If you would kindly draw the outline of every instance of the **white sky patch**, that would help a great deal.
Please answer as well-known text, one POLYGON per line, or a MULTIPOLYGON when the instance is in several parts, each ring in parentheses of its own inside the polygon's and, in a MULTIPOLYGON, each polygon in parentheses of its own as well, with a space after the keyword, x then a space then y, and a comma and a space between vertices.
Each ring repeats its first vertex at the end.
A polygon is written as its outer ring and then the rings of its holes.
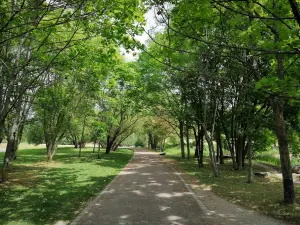
MULTIPOLYGON (((150 39, 147 33, 146 32, 148 32, 151 36, 155 37, 155 33, 162 31, 164 27, 157 22, 156 19, 156 11, 153 6, 144 16, 145 20, 146 20, 146 24, 144 28, 146 31, 141 35, 139 35, 135 36, 136 40, 137 40, 143 44, 147 45, 147 43, 149 40, 150 39)), ((126 51, 124 48, 121 48, 121 52, 124 56, 126 61, 133 61, 137 60, 140 50, 131 51, 127 52, 126 51)))

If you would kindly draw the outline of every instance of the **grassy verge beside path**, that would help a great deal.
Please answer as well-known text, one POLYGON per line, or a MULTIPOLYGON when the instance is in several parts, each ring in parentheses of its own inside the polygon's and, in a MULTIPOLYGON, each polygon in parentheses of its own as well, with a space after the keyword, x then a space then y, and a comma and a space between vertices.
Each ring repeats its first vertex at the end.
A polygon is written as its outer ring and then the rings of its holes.
MULTIPOLYGON (((128 162, 132 156, 132 151, 128 150, 119 150, 108 155, 102 154, 100 159, 97 159, 97 154, 93 154, 91 148, 83 149, 82 157, 78 159, 78 150, 71 148, 59 148, 53 162, 46 162, 45 149, 31 149, 19 151, 18 158, 13 164, 9 173, 9 182, 0 185, 0 225, 11 225, 15 224, 22 225, 27 225, 31 224, 35 225, 58 224, 65 224, 73 219, 80 210, 85 206, 86 202, 96 195, 117 175, 128 162)), ((0 153, 0 158, 3 158, 4 153, 0 153)))
MULTIPOLYGON (((181 158, 180 152, 180 148, 169 148, 171 149, 166 149, 167 157, 176 161, 180 169, 191 175, 196 176, 203 187, 208 188, 214 193, 232 202, 243 206, 246 208, 260 212, 276 218, 287 220, 299 225, 300 217, 300 185, 295 186, 296 192, 297 203, 292 206, 282 205, 279 203, 282 199, 282 182, 278 179, 254 177, 254 183, 250 184, 246 183, 247 179, 247 171, 234 171, 230 161, 226 161, 224 165, 219 165, 219 169, 222 177, 216 178, 214 177, 210 166, 206 163, 204 168, 198 168, 196 159, 192 158, 189 160, 181 158)), ((254 167, 254 171, 263 171, 263 169, 254 167)))

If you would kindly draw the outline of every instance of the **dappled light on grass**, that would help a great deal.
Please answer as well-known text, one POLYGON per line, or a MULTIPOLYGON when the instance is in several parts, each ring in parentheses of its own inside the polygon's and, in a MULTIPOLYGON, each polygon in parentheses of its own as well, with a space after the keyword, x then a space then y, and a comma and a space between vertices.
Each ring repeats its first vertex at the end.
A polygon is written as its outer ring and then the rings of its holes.
POLYGON ((75 215, 86 203, 90 198, 98 194, 119 172, 127 163, 132 156, 132 152, 127 150, 119 150, 108 155, 102 154, 100 159, 97 159, 97 155, 92 153, 91 149, 83 149, 82 157, 78 159, 78 149, 64 148, 58 149, 53 162, 46 162, 45 149, 25 150, 20 151, 18 158, 13 164, 9 174, 9 182, 0 185, 0 205, 1 209, 0 216, 0 224, 6 225, 11 224, 36 224, 40 225, 51 224, 62 224, 73 219, 75 215))
MULTIPOLYGON (((233 171, 231 161, 227 161, 224 165, 218 165, 221 175, 220 177, 216 178, 213 176, 211 167, 206 160, 204 168, 198 168, 196 159, 192 158, 190 160, 182 159, 180 156, 180 149, 178 148, 166 149, 168 159, 169 158, 178 161, 174 166, 179 165, 180 168, 191 175, 196 176, 199 180, 198 184, 193 184, 193 185, 202 187, 202 190, 210 190, 222 197, 234 203, 242 205, 250 209, 254 209, 258 211, 275 217, 280 219, 284 218, 291 221, 300 221, 300 185, 295 186, 297 203, 293 205, 281 205, 280 203, 282 199, 282 181, 273 177, 268 177, 264 178, 258 177, 254 177, 254 181, 251 185, 247 183, 247 170, 239 171, 233 171)), ((255 166, 253 171, 265 171, 265 169, 255 166)))

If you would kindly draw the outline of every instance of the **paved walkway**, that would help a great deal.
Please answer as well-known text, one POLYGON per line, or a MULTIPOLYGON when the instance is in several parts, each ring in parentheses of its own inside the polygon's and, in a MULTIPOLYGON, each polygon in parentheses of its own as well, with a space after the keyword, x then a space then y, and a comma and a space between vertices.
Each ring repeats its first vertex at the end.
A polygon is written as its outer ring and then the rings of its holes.
POLYGON ((177 225, 209 225, 218 224, 230 225, 241 224, 245 225, 249 224, 266 225, 284 225, 285 223, 245 210, 235 205, 231 204, 194 184, 187 184, 185 180, 189 181, 187 175, 179 174, 168 164, 164 162, 163 157, 151 152, 144 150, 136 150, 134 158, 113 182, 70 224, 75 225, 177 225))

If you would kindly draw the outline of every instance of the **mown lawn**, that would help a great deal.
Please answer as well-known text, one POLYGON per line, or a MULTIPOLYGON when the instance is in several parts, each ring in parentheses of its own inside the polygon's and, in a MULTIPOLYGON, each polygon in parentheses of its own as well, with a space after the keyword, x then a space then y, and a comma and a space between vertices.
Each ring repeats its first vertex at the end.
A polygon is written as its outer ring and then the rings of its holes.
MULTIPOLYGON (((32 224, 36 225, 55 224, 59 222, 65 224, 75 218, 75 217, 91 198, 97 195, 120 171, 128 162, 132 156, 132 151, 128 150, 119 150, 108 155, 102 153, 100 159, 97 159, 97 154, 93 154, 91 148, 83 149, 82 157, 78 159, 78 150, 71 148, 59 148, 52 163, 46 161, 45 149, 36 149, 20 150, 16 161, 12 164, 9 175, 9 182, 0 185, 0 225, 10 225, 14 224, 23 225, 27 225, 32 224)), ((0 153, 1 160, 4 153, 0 153)))
MULTIPOLYGON (((262 178, 254 177, 254 183, 250 184, 247 183, 247 171, 235 171, 232 169, 231 160, 225 161, 225 165, 219 165, 219 169, 222 175, 218 178, 214 177, 210 166, 206 160, 205 168, 198 168, 196 159, 192 158, 189 160, 180 158, 180 148, 171 148, 166 150, 167 156, 171 159, 176 160, 179 167, 187 173, 197 177, 202 185, 207 188, 207 186, 216 194, 232 202, 243 206, 250 209, 258 211, 276 218, 283 219, 299 224, 300 218, 300 186, 295 184, 297 202, 294 206, 289 206, 280 204, 283 196, 282 185, 282 181, 278 179, 262 178)), ((263 171, 263 169, 254 167, 254 171, 263 171)))
MULTIPOLYGON (((269 164, 274 165, 279 167, 280 165, 280 159, 278 153, 278 151, 270 150, 272 151, 268 151, 259 153, 256 154, 255 159, 258 161, 269 164)), ((291 165, 293 166, 300 165, 300 160, 299 158, 291 157, 291 165)))

